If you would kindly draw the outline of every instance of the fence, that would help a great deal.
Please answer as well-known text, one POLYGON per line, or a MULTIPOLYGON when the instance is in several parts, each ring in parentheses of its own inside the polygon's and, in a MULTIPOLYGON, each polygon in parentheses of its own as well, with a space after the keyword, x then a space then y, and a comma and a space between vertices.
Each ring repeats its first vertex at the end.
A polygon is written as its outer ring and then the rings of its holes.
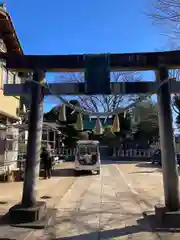
MULTIPOLYGON (((128 149, 124 150, 120 148, 114 148, 109 151, 109 148, 106 146, 101 146, 100 149, 101 156, 106 157, 116 158, 118 157, 141 158, 150 158, 154 152, 154 150, 152 149, 128 149)), ((59 150, 59 155, 63 156, 66 158, 75 156, 76 150, 76 148, 71 148, 61 147, 59 150)))
POLYGON ((114 147, 113 152, 113 157, 124 157, 139 158, 149 158, 153 155, 154 151, 155 150, 149 149, 128 149, 124 150, 120 149, 115 149, 114 147))

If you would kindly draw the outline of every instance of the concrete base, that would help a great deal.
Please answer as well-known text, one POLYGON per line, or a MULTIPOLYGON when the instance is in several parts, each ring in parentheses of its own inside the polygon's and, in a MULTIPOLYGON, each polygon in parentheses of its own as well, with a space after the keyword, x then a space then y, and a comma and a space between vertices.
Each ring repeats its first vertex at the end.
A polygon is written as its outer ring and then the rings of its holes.
POLYGON ((53 226, 54 225, 54 221, 56 214, 56 209, 47 209, 47 214, 41 219, 36 221, 25 223, 11 223, 11 226, 20 228, 37 229, 43 229, 47 227, 53 226))
POLYGON ((171 212, 171 211, 168 210, 165 206, 161 205, 156 205, 155 208, 155 217, 158 224, 159 226, 159 224, 165 227, 173 227, 171 228, 177 227, 175 228, 180 228, 180 210, 171 212))
POLYGON ((21 204, 18 204, 9 209, 9 213, 10 221, 13 223, 18 223, 16 224, 23 223, 28 223, 38 221, 42 219, 46 216, 47 212, 46 202, 36 202, 36 204, 32 207, 26 207, 21 204))

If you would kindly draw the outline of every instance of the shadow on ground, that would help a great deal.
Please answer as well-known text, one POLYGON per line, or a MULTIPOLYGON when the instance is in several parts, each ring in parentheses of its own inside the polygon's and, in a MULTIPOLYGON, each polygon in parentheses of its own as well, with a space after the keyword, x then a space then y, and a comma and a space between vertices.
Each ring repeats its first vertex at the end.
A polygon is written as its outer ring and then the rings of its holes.
POLYGON ((0 218, 0 226, 6 226, 4 225, 8 226, 12 224, 13 223, 11 217, 10 219, 10 215, 8 211, 5 215, 1 215, 0 218))
MULTIPOLYGON (((136 167, 142 168, 146 168, 153 169, 153 171, 137 171, 132 173, 149 173, 158 172, 162 172, 162 167, 157 164, 153 164, 150 162, 139 162, 137 163, 136 161, 136 167)), ((180 168, 178 165, 177 171, 178 169, 178 173, 180 176, 180 168)))
POLYGON ((0 240, 17 240, 14 238, 0 238, 0 240))
POLYGON ((107 165, 120 164, 135 164, 139 163, 139 161, 135 161, 134 159, 134 161, 130 160, 126 161, 127 160, 121 160, 107 159, 109 160, 103 159, 105 160, 101 160, 101 164, 103 165, 107 165))
MULTIPOLYGON (((54 169, 52 173, 52 177, 68 177, 77 176, 74 168, 63 168, 65 169, 61 168, 63 169, 54 169)), ((82 171, 80 175, 81 176, 83 176, 92 175, 91 171, 82 171)))
MULTIPOLYGON (((136 237, 136 233, 139 237, 147 236, 143 234, 150 233, 172 233, 177 232, 175 233, 180 233, 180 223, 178 222, 174 223, 172 222, 165 226, 162 226, 158 224, 154 215, 155 214, 151 214, 147 215, 145 212, 141 218, 137 217, 136 224, 132 225, 127 225, 124 227, 120 228, 116 228, 105 230, 100 225, 100 230, 89 226, 83 220, 83 216, 87 214, 85 213, 81 215, 78 218, 74 216, 70 220, 67 215, 67 219, 63 219, 59 218, 52 224, 53 228, 54 228, 57 223, 59 228, 61 228, 61 224, 63 224, 63 222, 70 222, 75 224, 77 228, 77 229, 82 227, 83 228, 87 230, 90 230, 90 232, 72 236, 62 237, 54 236, 56 235, 52 232, 48 234, 51 238, 53 240, 84 240, 84 239, 88 240, 105 239, 109 239, 121 237, 136 237)), ((7 225, 8 223, 7 216, 3 216, 0 220, 0 225, 7 225)), ((125 217, 122 221, 132 218, 133 214, 129 213, 125 217)), ((0 238, 0 240, 5 240, 12 239, 14 238, 0 238)), ((92 212, 92 214, 96 214, 100 212, 96 212, 92 212)), ((134 214, 135 218, 136 214, 134 214)))
MULTIPOLYGON (((62 168, 60 169, 54 169, 52 172, 52 177, 68 177, 75 176, 75 174, 74 169, 70 168, 62 168)), ((44 173, 42 170, 40 173, 40 178, 44 179, 44 173)))
POLYGON ((59 169, 54 169, 52 172, 52 177, 68 177, 75 176, 75 172, 73 168, 63 168, 59 169))
POLYGON ((140 162, 136 164, 136 167, 149 168, 156 169, 158 171, 162 171, 162 168, 157 164, 153 164, 150 162, 140 162))
POLYGON ((140 231, 139 226, 127 226, 127 227, 119 229, 115 229, 107 230, 99 232, 93 232, 85 234, 77 235, 78 236, 64 237, 54 238, 53 240, 85 240, 90 240, 95 239, 93 240, 100 239, 109 239, 121 237, 130 235, 131 234, 139 233, 140 231))
POLYGON ((149 216, 144 214, 144 217, 136 220, 137 224, 137 225, 126 226, 122 228, 116 228, 107 230, 93 231, 89 233, 86 233, 78 235, 66 237, 56 237, 51 239, 56 240, 81 240, 88 239, 86 240, 99 239, 110 239, 124 237, 132 237, 132 240, 136 235, 137 233, 139 237, 147 236, 143 234, 150 233, 156 233, 167 232, 171 233, 176 232, 180 233, 180 222, 177 227, 176 225, 175 228, 173 224, 171 224, 168 226, 162 226, 158 225, 155 217, 153 214, 149 216))
POLYGON ((8 225, 9 223, 9 213, 4 214, 6 215, 1 215, 0 218, 0 226, 4 225, 8 225))
POLYGON ((170 219, 163 223, 160 223, 157 219, 157 218, 154 213, 149 213, 145 212, 143 213, 144 217, 145 218, 147 219, 150 225, 153 232, 167 232, 172 233, 177 232, 175 233, 180 233, 180 221, 177 221, 177 217, 175 215, 174 219, 172 218, 168 218, 170 219))

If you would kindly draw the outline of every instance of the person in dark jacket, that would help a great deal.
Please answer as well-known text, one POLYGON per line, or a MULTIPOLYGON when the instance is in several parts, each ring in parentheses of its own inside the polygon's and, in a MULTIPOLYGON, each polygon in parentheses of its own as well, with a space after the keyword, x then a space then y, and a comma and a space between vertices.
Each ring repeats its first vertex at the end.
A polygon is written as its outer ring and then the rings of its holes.
POLYGON ((51 164, 52 166, 51 161, 51 157, 49 152, 44 146, 42 149, 41 158, 44 168, 44 179, 51 178, 51 164))

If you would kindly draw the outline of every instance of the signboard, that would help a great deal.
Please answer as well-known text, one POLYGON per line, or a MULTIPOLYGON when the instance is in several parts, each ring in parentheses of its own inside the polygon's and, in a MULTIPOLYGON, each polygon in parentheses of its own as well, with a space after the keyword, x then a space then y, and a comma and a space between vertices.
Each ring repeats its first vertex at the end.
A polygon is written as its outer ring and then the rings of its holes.
POLYGON ((109 56, 107 55, 102 54, 98 55, 90 55, 86 56, 85 61, 85 94, 95 95, 96 94, 111 94, 110 83, 110 71, 109 56))

